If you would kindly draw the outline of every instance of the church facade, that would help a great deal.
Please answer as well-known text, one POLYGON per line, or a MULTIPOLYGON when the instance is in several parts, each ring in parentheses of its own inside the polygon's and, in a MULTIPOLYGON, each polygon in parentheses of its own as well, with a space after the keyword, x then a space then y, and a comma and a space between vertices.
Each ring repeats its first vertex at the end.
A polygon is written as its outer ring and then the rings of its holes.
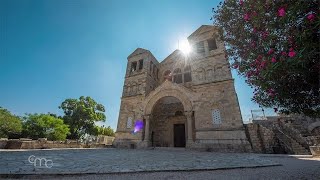
POLYGON ((216 151, 241 152, 248 152, 251 148, 246 136, 242 120, 238 99, 236 93, 229 63, 225 55, 225 50, 224 43, 220 40, 217 27, 208 25, 203 25, 187 38, 193 50, 188 54, 184 54, 179 50, 173 51, 169 56, 159 63, 149 50, 139 48, 129 55, 127 65, 120 110, 114 146, 118 147, 139 148, 144 148, 153 146, 158 147, 179 147, 209 149, 216 151), (143 121, 143 130, 133 133, 136 121, 143 121))

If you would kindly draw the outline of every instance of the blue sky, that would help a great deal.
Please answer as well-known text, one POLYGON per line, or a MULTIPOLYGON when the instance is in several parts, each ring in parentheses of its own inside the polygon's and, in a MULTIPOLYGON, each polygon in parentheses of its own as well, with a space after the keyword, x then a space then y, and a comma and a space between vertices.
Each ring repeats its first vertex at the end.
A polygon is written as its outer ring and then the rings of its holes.
MULTIPOLYGON (((105 124, 115 128, 117 123, 120 100, 128 55, 138 47, 149 49, 160 62, 176 49, 178 40, 184 39, 203 24, 213 24, 210 20, 212 6, 216 7, 219 1, 209 0, 163 0, 159 1, 149 0, 84 0, 0 0, 0 106, 8 109, 19 116, 25 113, 63 113, 57 108, 65 98, 77 98, 81 96, 90 96, 106 107, 107 120, 105 124)), ((255 110, 258 106, 251 102, 252 90, 233 72, 236 88, 244 120, 249 117, 251 108, 255 110)))

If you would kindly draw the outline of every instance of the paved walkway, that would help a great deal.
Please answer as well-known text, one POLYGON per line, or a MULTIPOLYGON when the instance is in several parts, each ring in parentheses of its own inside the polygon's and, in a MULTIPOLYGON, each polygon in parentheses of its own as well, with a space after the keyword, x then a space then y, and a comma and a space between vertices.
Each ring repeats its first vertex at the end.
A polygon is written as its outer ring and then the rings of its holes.
POLYGON ((236 168, 259 167, 281 165, 278 163, 255 154, 218 153, 208 152, 202 152, 186 150, 153 150, 109 149, 58 149, 56 150, 38 150, 16 151, 0 151, 0 174, 77 174, 81 173, 86 174, 132 172, 168 171, 204 170, 236 168))
POLYGON ((268 179, 277 180, 319 180, 320 174, 320 158, 305 158, 294 156, 295 157, 281 156, 265 156, 263 157, 282 164, 282 166, 273 166, 254 168, 247 168, 225 169, 216 170, 194 171, 178 171, 173 172, 169 171, 159 172, 151 172, 129 173, 104 174, 76 175, 71 175, 63 176, 59 175, 45 176, 39 176, 33 175, 29 176, 25 176, 22 178, 32 180, 36 179, 69 180, 116 180, 177 180, 225 180, 270 180, 268 179))

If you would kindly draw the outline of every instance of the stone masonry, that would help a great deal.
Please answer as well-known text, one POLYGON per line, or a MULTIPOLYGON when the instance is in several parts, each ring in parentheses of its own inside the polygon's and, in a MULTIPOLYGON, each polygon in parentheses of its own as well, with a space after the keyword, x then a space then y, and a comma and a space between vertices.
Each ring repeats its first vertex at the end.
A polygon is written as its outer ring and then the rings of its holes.
POLYGON ((237 95, 234 86, 234 80, 231 75, 230 66, 226 57, 224 43, 220 40, 217 27, 207 25, 203 25, 188 37, 188 41, 192 48, 192 53, 186 54, 179 50, 174 51, 169 56, 159 63, 149 50, 138 48, 133 53, 128 56, 127 68, 124 82, 123 91, 115 141, 114 144, 117 147, 124 147, 139 148, 148 147, 152 145, 164 147, 180 147, 208 149, 215 151, 244 152, 252 151, 245 133, 240 111, 237 95), (137 120, 144 121, 144 126, 143 130, 133 134, 134 125, 137 120))

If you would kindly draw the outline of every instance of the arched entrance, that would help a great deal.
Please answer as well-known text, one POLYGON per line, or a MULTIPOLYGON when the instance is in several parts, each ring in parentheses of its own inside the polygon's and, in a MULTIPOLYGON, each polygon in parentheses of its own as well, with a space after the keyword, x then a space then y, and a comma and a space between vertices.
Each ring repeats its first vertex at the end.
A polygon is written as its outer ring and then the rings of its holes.
POLYGON ((153 107, 150 119, 150 130, 151 136, 150 143, 151 146, 160 147, 186 147, 187 118, 184 114, 184 109, 183 105, 180 100, 172 96, 166 96, 158 100, 153 107))
POLYGON ((162 85, 148 95, 145 100, 143 104, 143 118, 145 123, 143 139, 143 146, 152 146, 152 145, 172 147, 177 146, 181 147, 185 146, 190 147, 193 143, 193 129, 194 125, 193 116, 193 108, 191 99, 193 95, 192 92, 180 86, 169 81, 165 81, 162 85), (171 109, 172 105, 169 104, 175 104, 176 110, 171 109), (161 127, 167 130, 161 130, 159 126, 166 126, 168 127, 161 127), (162 134, 166 134, 167 136, 161 139, 162 134), (183 138, 187 142, 181 142, 183 138), (174 143, 174 138, 176 138, 176 143, 174 143), (169 136, 165 133, 170 132, 169 136), (176 131, 176 136, 173 135, 176 131), (161 123, 162 120, 165 123, 161 123))

